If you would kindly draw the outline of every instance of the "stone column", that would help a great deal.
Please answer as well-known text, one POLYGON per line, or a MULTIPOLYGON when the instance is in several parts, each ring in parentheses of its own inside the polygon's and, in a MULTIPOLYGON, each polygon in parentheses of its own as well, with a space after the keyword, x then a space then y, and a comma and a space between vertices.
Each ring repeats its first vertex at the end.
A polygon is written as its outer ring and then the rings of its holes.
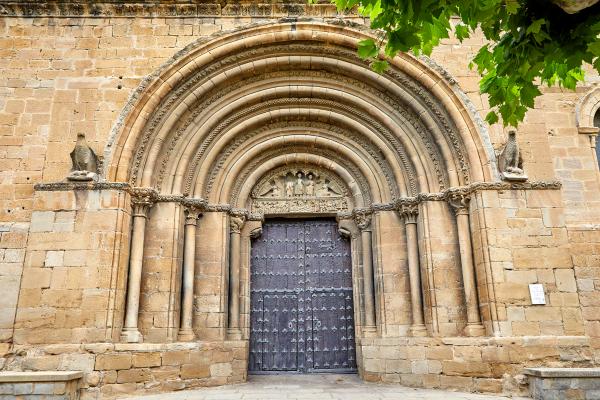
POLYGON ((475 269, 473 258, 469 216, 469 206, 470 198, 468 195, 457 193, 452 193, 449 200, 455 212, 459 244, 462 275, 467 311, 467 326, 464 333, 469 336, 482 336, 486 333, 481 321, 479 306, 475 269))
POLYGON ((228 335, 231 340, 241 339, 240 318, 240 280, 241 258, 241 230, 245 222, 245 216, 240 214, 232 214, 230 217, 230 257, 229 280, 229 313, 228 335))
POLYGON ((184 239, 184 253, 182 275, 182 291, 181 314, 181 321, 178 336, 178 341, 192 341, 195 337, 192 327, 193 317, 194 287, 195 262, 196 230, 198 218, 202 215, 200 208, 193 205, 187 205, 184 210, 185 216, 184 239))
POLYGON ((148 212, 156 200, 156 193, 153 189, 143 188, 136 188, 132 190, 131 196, 133 217, 131 239, 126 305, 124 325, 121 334, 121 342, 138 343, 144 340, 138 328, 138 319, 141 283, 144 245, 146 220, 148 216, 148 212))
POLYGON ((354 218, 357 225, 361 232, 362 261, 363 269, 364 302, 365 312, 365 324, 363 328, 363 334, 366 336, 374 336, 376 332, 375 294, 374 287, 374 278, 372 248, 372 231, 371 229, 372 215, 370 210, 361 210, 354 211, 354 218))
POLYGON ((412 323, 409 332, 412 336, 427 336, 427 331, 424 322, 420 266, 418 247, 417 219, 418 215, 418 205, 402 205, 399 212, 405 223, 408 261, 409 277, 411 301, 412 323))

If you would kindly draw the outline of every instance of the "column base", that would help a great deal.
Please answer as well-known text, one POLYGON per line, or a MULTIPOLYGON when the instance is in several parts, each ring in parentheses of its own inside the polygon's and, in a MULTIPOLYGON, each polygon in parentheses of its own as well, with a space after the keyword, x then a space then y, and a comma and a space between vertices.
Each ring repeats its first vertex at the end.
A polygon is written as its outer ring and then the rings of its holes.
POLYGON ((195 335, 192 329, 180 329, 178 333, 178 341, 185 342, 193 341, 195 339, 195 335))
POLYGON ((374 326, 366 326, 362 328, 362 332, 364 337, 376 337, 377 335, 377 328, 374 326))
POLYGON ((418 325, 413 325, 409 328, 409 332, 410 336, 417 337, 422 337, 427 336, 427 330, 424 324, 416 324, 418 325))
POLYGON ((143 341, 143 337, 142 335, 137 328, 123 328, 123 329, 120 336, 121 342, 132 343, 142 343, 143 341))
POLYGON ((472 337, 481 336, 485 336, 485 329, 482 324, 478 323, 468 323, 464 330, 465 335, 472 337))
POLYGON ((229 340, 241 340, 242 338, 242 334, 240 329, 238 328, 228 328, 227 331, 227 335, 229 340))

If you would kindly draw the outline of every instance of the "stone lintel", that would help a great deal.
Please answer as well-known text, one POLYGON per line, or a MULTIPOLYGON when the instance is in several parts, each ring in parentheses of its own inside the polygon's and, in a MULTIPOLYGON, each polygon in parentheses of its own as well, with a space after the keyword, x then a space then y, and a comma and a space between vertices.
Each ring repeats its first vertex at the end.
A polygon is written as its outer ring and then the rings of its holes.
POLYGON ((524 374, 538 377, 547 378, 600 378, 600 368, 549 368, 542 367, 538 368, 524 368, 524 374))
POLYGON ((68 381, 79 379, 83 377, 83 371, 47 371, 23 372, 3 371, 5 372, 0 372, 0 382, 4 383, 7 382, 45 382, 68 381))

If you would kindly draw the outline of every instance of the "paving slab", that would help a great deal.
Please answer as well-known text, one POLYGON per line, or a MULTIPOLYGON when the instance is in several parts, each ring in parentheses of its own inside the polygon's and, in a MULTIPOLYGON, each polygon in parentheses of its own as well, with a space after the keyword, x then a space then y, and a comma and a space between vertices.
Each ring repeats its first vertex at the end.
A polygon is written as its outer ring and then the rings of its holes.
POLYGON ((247 383, 209 388, 205 388, 153 395, 120 397, 132 400, 263 400, 269 399, 286 400, 436 400, 514 400, 527 398, 521 398, 425 389, 417 389, 391 384, 380 384, 363 382, 357 375, 325 374, 308 374, 306 375, 268 375, 250 376, 247 383))

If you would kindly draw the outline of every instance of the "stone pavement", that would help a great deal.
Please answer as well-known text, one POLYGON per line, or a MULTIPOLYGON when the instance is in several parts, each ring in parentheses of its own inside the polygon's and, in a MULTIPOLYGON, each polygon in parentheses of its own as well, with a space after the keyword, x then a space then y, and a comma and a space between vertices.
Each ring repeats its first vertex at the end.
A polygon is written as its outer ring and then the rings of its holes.
POLYGON ((507 400, 509 397, 434 390, 409 388, 404 386, 389 384, 377 384, 363 382, 357 375, 320 374, 312 375, 272 375, 250 376, 248 383, 210 388, 206 388, 162 394, 137 397, 126 397, 130 400, 275 400, 421 400, 507 400))

